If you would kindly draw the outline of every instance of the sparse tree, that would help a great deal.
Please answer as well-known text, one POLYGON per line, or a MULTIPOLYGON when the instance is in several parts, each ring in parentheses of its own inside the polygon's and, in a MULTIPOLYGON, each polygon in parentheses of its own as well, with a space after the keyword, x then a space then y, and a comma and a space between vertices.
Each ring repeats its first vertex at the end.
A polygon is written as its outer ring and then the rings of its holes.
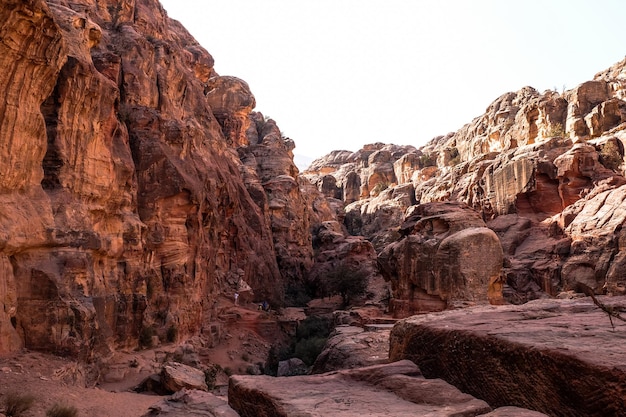
POLYGON ((363 269, 357 266, 352 266, 342 262, 327 275, 325 286, 329 294, 333 295, 337 294, 341 296, 344 307, 349 305, 353 298, 365 294, 369 280, 367 272, 363 269))

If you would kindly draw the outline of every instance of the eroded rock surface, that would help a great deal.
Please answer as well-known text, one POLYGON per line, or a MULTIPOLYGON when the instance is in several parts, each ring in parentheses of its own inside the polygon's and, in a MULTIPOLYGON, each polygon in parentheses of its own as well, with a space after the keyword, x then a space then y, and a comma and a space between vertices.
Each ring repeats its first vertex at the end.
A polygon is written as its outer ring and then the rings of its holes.
POLYGON ((379 255, 379 262, 385 278, 391 280, 394 298, 390 301, 390 311, 397 316, 405 316, 422 311, 442 310, 457 303, 467 302, 478 303, 490 301, 494 303, 500 302, 502 298, 501 274, 503 259, 502 247, 496 234, 489 229, 477 213, 465 205, 451 202, 420 204, 405 220, 399 231, 403 238, 385 248, 379 255))
POLYGON ((144 417, 160 416, 179 417, 189 416, 226 417, 239 417, 239 414, 232 409, 226 401, 212 394, 202 391, 184 389, 165 399, 161 402, 150 407, 150 412, 146 413, 144 417))
POLYGON ((454 416, 474 416, 487 413, 492 410, 485 402, 463 393, 440 379, 429 380, 422 378, 416 365, 409 361, 401 361, 389 364, 311 376, 300 376, 276 378, 261 376, 232 376, 229 383, 229 405, 244 417, 261 416, 286 417, 299 415, 306 416, 352 416, 359 415, 407 417, 419 415, 454 416))
POLYGON ((0 8, 0 69, 0 154, 2 162, 0 184, 0 353, 25 348, 60 352, 90 360, 121 348, 137 348, 141 335, 165 341, 174 334, 179 339, 199 333, 205 320, 216 320, 211 307, 220 295, 246 290, 250 297, 281 306, 285 288, 305 281, 314 263, 311 229, 323 221, 337 221, 337 214, 316 189, 306 189, 293 162, 294 141, 283 136, 275 122, 253 111, 256 100, 245 80, 216 73, 213 59, 176 20, 170 20, 157 0, 101 1, 34 0, 30 2, 6 1, 0 8))
MULTIPOLYGON (((563 291, 577 290, 582 283, 599 293, 623 294, 626 287, 615 271, 622 262, 621 231, 624 221, 619 205, 623 195, 624 175, 624 146, 626 139, 625 87, 626 59, 596 75, 594 79, 565 92, 546 91, 541 93, 530 87, 504 94, 491 103, 484 113, 457 131, 435 138, 419 149, 379 143, 365 146, 356 153, 337 151, 313 162, 305 174, 326 195, 341 198, 346 205, 345 225, 350 233, 365 236, 372 242, 384 265, 411 250, 403 233, 403 222, 409 221, 416 206, 438 202, 453 201, 464 203, 496 233, 503 246, 504 261, 500 270, 502 295, 498 302, 522 303, 532 299, 554 296, 563 291), (612 259, 616 260, 616 267, 609 266, 612 259), (393 164, 393 173, 386 166, 393 164), (607 202, 605 211, 600 209, 607 202)), ((414 283, 415 289, 396 285, 393 295, 397 303, 404 303, 407 311, 434 310, 442 308, 424 289, 423 268, 412 268, 408 261, 387 270, 402 270, 403 281, 414 283), (416 305, 416 292, 420 292, 421 306, 416 305)), ((445 274, 431 259, 420 264, 434 275, 429 280, 429 287, 446 286, 438 280, 445 274)))
POLYGON ((317 374, 346 369, 350 369, 388 363, 389 343, 389 337, 390 329, 380 329, 376 328, 366 329, 355 326, 337 326, 330 335, 323 350, 315 361, 312 367, 311 374, 317 374))
MULTIPOLYGON (((479 307, 411 317, 398 323, 390 333, 390 360, 410 359, 418 364, 424 375, 430 378, 442 378, 464 391, 483 399, 493 406, 513 405, 537 410, 552 416, 620 416, 626 414, 626 403, 622 390, 626 380, 626 373, 623 367, 626 357, 623 347, 626 338, 625 323, 614 319, 614 329, 608 315, 587 298, 569 300, 536 300, 521 306, 501 306, 479 307)), ((623 311, 626 307, 626 297, 598 297, 613 311, 623 311)))

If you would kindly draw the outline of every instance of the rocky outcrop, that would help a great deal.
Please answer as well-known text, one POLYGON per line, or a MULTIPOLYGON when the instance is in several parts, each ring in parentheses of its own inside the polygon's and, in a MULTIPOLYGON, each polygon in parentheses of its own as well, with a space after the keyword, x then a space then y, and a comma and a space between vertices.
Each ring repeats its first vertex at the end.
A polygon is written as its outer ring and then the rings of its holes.
POLYGON ((213 417, 217 416, 224 417, 239 417, 239 414, 232 409, 226 401, 212 394, 202 391, 184 389, 165 399, 159 403, 150 407, 150 411, 142 417, 158 416, 179 417, 190 416, 188 415, 213 417))
MULTIPOLYGON (((534 409, 552 416, 620 416, 626 414, 626 405, 621 389, 626 381, 626 375, 622 366, 624 359, 622 322, 612 319, 588 298, 568 300, 536 300, 520 306, 481 307, 416 316, 399 322, 393 329, 390 338, 390 360, 409 359, 417 363, 426 377, 444 379, 460 389, 486 401, 493 406, 512 405, 534 409)), ((624 297, 598 297, 607 310, 619 314, 626 305, 624 297)))
MULTIPOLYGON (((1 195, 8 214, 1 223, 3 276, 14 292, 7 297, 9 316, 2 321, 11 325, 28 348, 61 351, 89 358, 95 349, 134 345, 142 328, 153 328, 164 337, 167 329, 175 326, 182 335, 199 331, 204 299, 215 296, 232 271, 268 298, 280 299, 280 276, 275 259, 271 231, 261 208, 254 202, 237 173, 240 164, 210 106, 218 102, 205 96, 206 89, 222 96, 221 110, 231 104, 235 113, 249 108, 255 102, 245 85, 233 79, 219 79, 212 68, 213 60, 182 27, 170 21, 157 1, 143 0, 112 8, 99 1, 74 6, 61 1, 12 2, 2 7, 4 13, 20 21, 4 27, 3 38, 20 40, 24 45, 5 43, 3 56, 23 66, 22 70, 6 62, 9 73, 29 74, 42 85, 28 87, 39 94, 15 100, 11 111, 2 113, 1 147, 20 159, 18 169, 5 165, 13 179, 7 177, 1 195), (27 27, 32 36, 22 36, 14 29, 27 27), (21 156, 18 149, 32 150, 21 156)), ((11 96, 26 84, 7 77, 1 92, 11 96)))
POLYGON ((183 389, 200 390, 207 391, 208 389, 205 379, 205 375, 203 371, 181 363, 175 362, 169 362, 164 365, 160 376, 163 388, 168 392, 172 393, 177 392, 183 389))
MULTIPOLYGON (((622 224, 619 203, 624 183, 624 144, 626 140, 625 96, 626 60, 599 74, 593 80, 560 94, 554 91, 539 92, 530 87, 504 94, 493 102, 484 113, 457 131, 435 138, 418 150, 381 144, 368 145, 356 153, 337 152, 315 161, 304 175, 326 193, 333 191, 331 174, 343 195, 346 211, 344 222, 350 233, 365 236, 373 243, 383 265, 393 264, 413 237, 402 235, 402 223, 408 221, 415 207, 435 202, 452 201, 464 203, 478 214, 497 235, 504 249, 504 260, 500 274, 504 301, 519 303, 578 288, 578 284, 589 286, 597 292, 623 293, 624 285, 609 265, 614 258, 621 265, 620 232, 622 224), (385 161, 383 154, 393 159, 394 183, 379 182, 376 190, 363 186, 385 176, 371 176, 363 159, 356 159, 356 155, 368 155, 368 162, 385 161), (356 184, 369 193, 345 193, 347 183, 356 184), (610 193, 611 198, 602 214, 598 209, 610 193)), ((442 286, 437 280, 448 272, 439 270, 432 258, 412 270, 408 261, 388 270, 393 271, 403 269, 408 281, 424 281, 418 276, 432 272, 431 287, 442 286)), ((425 296, 420 308, 408 298, 412 291, 397 285, 393 295, 398 302, 415 305, 406 311, 443 308, 441 304, 427 305, 431 298, 425 296)))
POLYGON ((353 153, 346 151, 335 151, 328 155, 313 162, 304 174, 308 178, 327 196, 335 198, 338 196, 348 203, 364 198, 377 195, 382 191, 392 185, 400 184, 398 177, 403 180, 407 171, 407 165, 411 167, 411 161, 404 155, 418 152, 413 146, 388 145, 381 143, 367 144, 360 150, 353 153))
MULTIPOLYGON (((229 405, 243 417, 254 416, 291 416, 300 415, 323 416, 352 416, 356 415, 387 416, 405 416, 426 415, 449 416, 508 415, 495 409, 496 414, 489 414, 492 410, 485 402, 463 393, 440 379, 426 379, 421 377, 419 369, 411 361, 400 361, 394 363, 311 376, 302 376, 275 378, 263 376, 232 376, 229 382, 229 405)), ((519 409, 509 408, 510 416, 538 416, 542 414, 519 409)))
POLYGON ((390 301, 390 310, 396 316, 406 317, 417 312, 439 310, 464 302, 485 302, 500 303, 502 298, 501 274, 503 259, 502 247, 496 234, 490 230, 476 212, 459 203, 445 202, 418 205, 401 226, 400 232, 403 238, 387 246, 379 255, 379 263, 386 279, 391 281, 394 298, 390 301))

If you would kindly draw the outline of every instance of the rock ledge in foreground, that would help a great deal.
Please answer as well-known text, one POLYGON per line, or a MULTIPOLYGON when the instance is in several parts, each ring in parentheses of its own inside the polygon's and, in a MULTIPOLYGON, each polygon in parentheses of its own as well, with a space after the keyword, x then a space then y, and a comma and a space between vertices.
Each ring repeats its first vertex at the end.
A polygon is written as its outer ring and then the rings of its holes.
MULTIPOLYGON (((492 406, 513 405, 538 410, 552 416, 575 417, 605 417, 626 415, 626 400, 623 389, 626 385, 626 323, 617 320, 613 331, 607 315, 594 305, 589 298, 572 300, 538 300, 519 306, 488 306, 410 317, 396 324, 390 335, 390 360, 409 359, 417 363, 427 378, 442 378, 460 389, 486 401, 492 406)), ((626 297, 599 297, 600 301, 618 310, 626 306, 626 297)))

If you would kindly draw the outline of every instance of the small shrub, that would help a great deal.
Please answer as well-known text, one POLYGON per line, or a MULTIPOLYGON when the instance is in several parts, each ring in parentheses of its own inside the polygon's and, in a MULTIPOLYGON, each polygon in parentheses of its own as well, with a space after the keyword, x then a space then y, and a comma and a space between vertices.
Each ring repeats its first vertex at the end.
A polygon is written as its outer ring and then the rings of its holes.
POLYGON ((166 340, 171 343, 176 341, 178 336, 178 329, 175 325, 171 325, 168 329, 166 335, 166 340))
POLYGON ((7 417, 15 417, 20 416, 26 411, 31 408, 34 402, 35 397, 29 394, 20 394, 16 392, 10 392, 4 397, 3 402, 5 409, 5 413, 7 417))
POLYGON ((619 147, 615 141, 609 139, 602 147, 599 153, 599 160, 605 167, 614 171, 618 171, 620 167, 623 162, 623 157, 620 151, 619 147))
POLYGON ((46 417, 76 417, 78 414, 78 410, 75 406, 56 404, 50 408, 46 412, 46 417))
POLYGON ((234 375, 233 374, 233 372, 231 368, 230 367, 226 367, 225 369, 224 367, 224 373, 228 376, 234 375))
POLYGON ((204 371, 205 377, 205 382, 209 390, 213 389, 215 386, 215 384, 218 372, 222 369, 220 365, 218 364, 212 364, 207 367, 204 371))
POLYGON ((313 338, 303 339, 296 343, 295 348, 294 356, 302 360, 307 366, 311 366, 322 351, 326 343, 327 338, 321 337, 311 337, 313 338))
POLYGON ((372 197, 373 196, 377 196, 380 195, 381 192, 385 190, 389 187, 389 183, 385 182, 378 182, 373 188, 371 192, 372 197))
POLYGON ((248 354, 247 353, 243 353, 241 357, 243 361, 248 362, 250 359, 248 354))
POLYGON ((423 168, 431 166, 436 166, 436 158, 434 157, 430 154, 423 154, 418 158, 420 168, 423 168))
POLYGON ((550 128, 547 133, 548 138, 549 137, 567 137, 566 132, 564 126, 560 123, 553 123, 555 124, 551 124, 550 128))
POLYGON ((450 166, 454 166, 458 165, 461 161, 461 156, 457 148, 456 147, 452 148, 451 148, 449 152, 450 158, 448 165, 450 166))
POLYGON ((308 302, 312 299, 304 284, 300 283, 291 283, 285 287, 285 305, 288 306, 298 307, 302 307, 306 306, 308 302))
POLYGON ((306 339, 318 337, 327 338, 332 329, 332 321, 331 319, 319 316, 310 316, 304 320, 300 321, 296 330, 296 340, 306 339))
POLYGON ((139 339, 140 346, 144 348, 151 348, 153 345, 152 337, 155 335, 155 330, 151 327, 143 327, 140 332, 139 339))

